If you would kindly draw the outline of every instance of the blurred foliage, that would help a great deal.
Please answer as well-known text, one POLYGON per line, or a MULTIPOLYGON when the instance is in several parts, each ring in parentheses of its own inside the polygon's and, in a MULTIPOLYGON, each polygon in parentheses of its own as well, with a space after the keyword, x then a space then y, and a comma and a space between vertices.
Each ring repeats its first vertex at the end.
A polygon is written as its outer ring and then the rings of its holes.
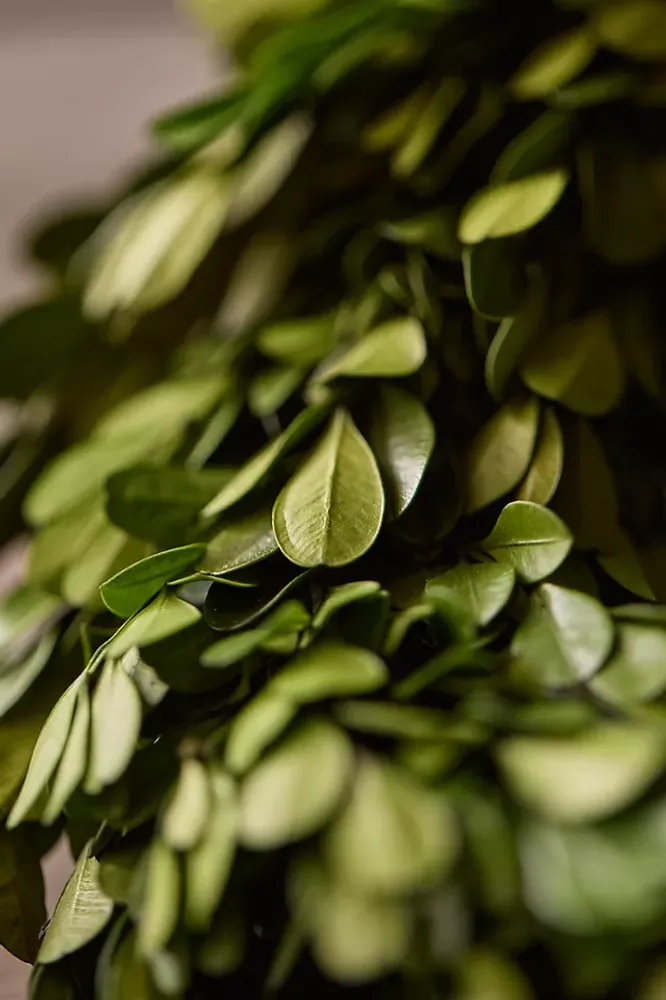
POLYGON ((328 996, 470 1000, 655 1000, 666 995, 666 419, 664 276, 666 236, 666 2, 654 0, 189 0, 194 15, 236 54, 233 79, 225 90, 153 123, 162 154, 107 207, 83 207, 31 234, 31 256, 50 277, 49 292, 0 324, 0 391, 4 397, 0 467, 2 544, 30 534, 27 579, 0 608, 0 942, 34 968, 32 1000, 328 996), (78 862, 46 931, 38 861, 64 827, 78 862))

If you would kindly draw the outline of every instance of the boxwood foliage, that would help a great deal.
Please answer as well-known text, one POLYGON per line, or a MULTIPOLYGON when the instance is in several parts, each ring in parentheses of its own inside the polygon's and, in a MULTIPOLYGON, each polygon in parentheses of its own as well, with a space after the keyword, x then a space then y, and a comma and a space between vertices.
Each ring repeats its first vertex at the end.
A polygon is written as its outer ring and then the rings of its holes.
POLYGON ((44 225, 30 247, 51 281, 42 300, 6 318, 0 330, 0 385, 6 398, 0 474, 3 542, 30 531, 27 580, 4 600, 0 617, 0 941, 34 965, 32 1000, 339 995, 477 1000, 648 1000, 666 995, 666 482, 663 282, 666 241, 666 4, 660 0, 198 0, 194 11, 236 50, 235 79, 221 94, 164 116, 153 127, 163 153, 109 209, 79 211, 44 225), (65 829, 78 862, 46 929, 39 860, 65 829))

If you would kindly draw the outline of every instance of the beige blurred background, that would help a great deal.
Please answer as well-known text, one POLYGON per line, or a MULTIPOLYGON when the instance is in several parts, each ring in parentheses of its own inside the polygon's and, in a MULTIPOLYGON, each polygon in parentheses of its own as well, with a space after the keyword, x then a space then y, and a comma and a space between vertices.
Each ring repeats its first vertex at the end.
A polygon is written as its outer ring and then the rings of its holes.
MULTIPOLYGON (((174 10, 174 0, 0 0, 0 119, 3 141, 0 151, 0 310, 23 301, 34 291, 38 278, 21 256, 20 230, 49 208, 104 194, 132 163, 137 162, 149 147, 145 124, 155 113, 215 86, 213 58, 191 24, 174 10)), ((25 1000, 28 969, 0 950, 0 1000, 25 1000)), ((46 862, 49 907, 54 906, 71 864, 65 850, 58 850, 46 862)))

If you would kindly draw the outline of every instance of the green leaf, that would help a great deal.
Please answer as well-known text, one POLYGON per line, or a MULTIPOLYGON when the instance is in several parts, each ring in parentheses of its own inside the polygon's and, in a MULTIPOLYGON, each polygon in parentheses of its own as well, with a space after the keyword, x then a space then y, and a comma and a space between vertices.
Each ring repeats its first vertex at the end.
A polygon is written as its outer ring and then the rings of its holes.
POLYGON ((608 722, 569 738, 515 737, 506 740, 499 746, 498 759, 509 790, 526 807, 557 823, 568 824, 595 822, 617 813, 642 795, 661 773, 666 762, 666 746, 663 735, 654 727, 608 722))
POLYGON ((292 395, 305 378, 305 373, 299 368, 284 366, 275 366, 260 371, 252 380, 249 386, 247 395, 248 407, 253 416, 262 419, 276 414, 292 395))
POLYGON ((537 334, 543 321, 546 303, 546 286, 544 281, 538 277, 528 289, 520 309, 515 316, 504 319, 500 324, 488 349, 485 365, 485 380, 488 391, 496 402, 501 401, 505 396, 512 377, 533 337, 537 334))
POLYGON ((107 786, 115 783, 125 772, 136 750, 142 723, 142 703, 137 688, 121 664, 109 659, 103 667, 92 697, 90 753, 84 786, 87 793, 98 794, 107 786))
POLYGON ((238 824, 238 811, 237 790, 231 778, 218 767, 212 767, 209 774, 210 810, 203 836, 187 857, 185 863, 185 916, 188 927, 197 932, 207 930, 217 909, 229 877, 236 851, 238 824))
POLYGON ((173 635, 200 620, 201 614, 197 608, 181 600, 167 590, 137 615, 122 626, 111 639, 107 648, 107 655, 111 657, 120 657, 134 646, 143 647, 173 635))
POLYGON ((100 249, 84 297, 84 312, 94 320, 104 320, 117 309, 137 315, 154 309, 175 297, 184 288, 218 236, 228 211, 230 194, 228 180, 212 165, 202 162, 165 181, 159 182, 117 209, 93 240, 100 249))
POLYGON ((666 12, 660 0, 622 0, 596 11, 593 20, 593 27, 602 44, 624 55, 641 60, 660 62, 666 57, 666 12))
POLYGON ((450 717, 439 711, 423 707, 368 701, 346 701, 335 706, 336 717, 347 727, 356 731, 397 739, 444 742, 450 737, 452 730, 450 717))
POLYGON ((496 320, 518 313, 523 296, 525 283, 525 269, 520 250, 514 239, 488 239, 464 248, 462 256, 466 294, 470 304, 477 313, 485 318, 496 320))
POLYGON ((74 792, 83 781, 88 763, 88 747, 90 732, 90 698, 87 684, 80 684, 70 733, 51 786, 49 798, 41 817, 42 824, 51 825, 57 820, 74 792))
POLYGON ((419 321, 412 317, 401 317, 386 322, 365 334, 344 353, 328 362, 315 372, 314 379, 318 382, 327 382, 339 377, 366 378, 381 378, 402 377, 415 373, 423 364, 428 353, 424 330, 419 321))
POLYGON ((383 686, 388 681, 388 672, 383 661, 367 649, 356 648, 347 644, 330 640, 319 642, 305 650, 275 675, 270 684, 270 689, 273 694, 300 705, 335 697, 369 693, 383 686))
POLYGON ((461 564, 428 581, 426 588, 426 597, 436 599, 442 599, 460 608, 475 624, 486 626, 504 608, 513 591, 515 580, 515 572, 512 566, 500 563, 489 562, 487 563, 461 564))
POLYGON ((567 528, 557 515, 546 508, 524 501, 518 501, 508 504, 502 511, 493 530, 483 543, 483 549, 499 562, 511 565, 521 580, 528 583, 534 583, 547 577, 559 567, 571 550, 572 538, 567 528))
POLYGON ((316 427, 325 414, 325 408, 312 406, 301 412, 289 426, 277 437, 271 441, 243 466, 233 478, 204 509, 203 516, 208 519, 215 517, 234 505, 261 483, 276 464, 316 427))
POLYGON ((566 111, 549 110, 542 114, 512 140, 504 150, 496 162, 491 174, 491 182, 496 183, 505 183, 517 180, 555 166, 567 152, 574 134, 574 117, 566 111))
POLYGON ((298 317, 276 322, 262 328, 257 337, 257 347, 268 357, 282 364, 301 367, 306 369, 323 360, 336 344, 334 316, 330 315, 318 316, 298 317))
POLYGON ((380 584, 374 581, 354 581, 331 589, 326 597, 319 606, 312 620, 312 628, 316 631, 323 629, 337 613, 355 602, 363 601, 379 593, 380 589, 380 584))
POLYGON ((0 945, 21 961, 34 963, 37 955, 40 931, 46 920, 46 911, 44 901, 44 886, 39 857, 21 835, 10 833, 0 827, 0 945))
POLYGON ((56 632, 50 632, 43 636, 29 655, 22 661, 0 669, 0 718, 6 715, 20 700, 38 678, 48 664, 55 647, 58 637, 56 632))
POLYGON ((118 617, 129 618, 135 614, 170 581, 182 575, 189 568, 198 562, 206 550, 204 544, 192 544, 154 554, 124 569, 101 585, 100 593, 106 607, 118 617))
POLYGON ((458 833, 452 812, 441 792, 428 789, 405 772, 383 759, 365 755, 359 763, 350 799, 340 816, 330 826, 325 836, 324 848, 327 864, 342 884, 365 894, 409 893, 423 889, 437 882, 450 871, 458 852, 458 833))
POLYGON ((483 508, 508 493, 518 485, 528 469, 534 452, 539 426, 539 402, 533 397, 505 403, 478 433, 470 447, 468 461, 466 513, 472 513, 483 508))
POLYGON ((262 691, 243 707, 230 723, 225 750, 225 764, 233 774, 242 774, 249 770, 259 758, 263 752, 286 728, 297 714, 298 706, 291 701, 273 693, 271 688, 262 691))
POLYGON ((6 824, 8 829, 12 829, 24 820, 38 800, 57 767, 67 742, 78 697, 79 687, 86 682, 85 676, 81 675, 66 690, 57 702, 43 726, 35 746, 25 780, 6 824))
POLYGON ((531 100, 542 99, 567 84, 585 70, 596 54, 597 44, 596 40, 585 24, 583 27, 549 38, 530 54, 510 80, 508 86, 511 93, 518 100, 531 100))
POLYGON ((419 487, 435 445, 435 430, 433 422, 425 408, 415 396, 400 388, 384 385, 381 389, 373 411, 369 440, 385 481, 393 515, 397 517, 409 506, 419 487))
POLYGON ((430 152, 435 143, 440 132, 467 92, 466 82, 458 77, 449 76, 444 78, 433 94, 426 94, 421 106, 414 108, 406 132, 394 153, 391 164, 393 173, 401 179, 408 178, 419 168, 430 152))
POLYGON ((533 345, 521 368, 521 377, 530 390, 546 398, 556 401, 577 413, 587 416, 598 416, 606 413, 617 405, 624 391, 625 381, 624 367, 612 331, 608 314, 604 311, 598 311, 560 327, 533 345))
POLYGON ((522 971, 504 955, 486 948, 480 947, 466 953, 458 970, 458 981, 455 996, 456 1000, 525 1000, 533 1000, 534 995, 522 971))
POLYGON ((219 374, 174 378, 159 383, 132 395, 106 413, 94 428, 94 439, 104 441, 104 448, 136 439, 143 442, 147 460, 155 461, 155 445, 166 441, 172 447, 179 442, 188 425, 204 418, 229 388, 227 374, 223 372, 219 374))
POLYGON ((549 214, 560 200, 569 181, 569 174, 563 169, 553 169, 511 182, 492 185, 473 196, 464 209, 459 224, 459 237, 463 243, 476 244, 486 239, 502 237, 517 234, 534 227, 549 214))
POLYGON ((298 112, 287 117, 260 139, 250 152, 231 172, 229 191, 229 207, 226 220, 227 227, 237 227, 256 215, 277 193, 293 169, 312 133, 312 122, 306 114, 298 112))
POLYGON ((181 892, 181 872, 177 856, 167 845, 157 838, 152 841, 149 853, 142 902, 139 914, 137 936, 137 951, 146 958, 162 950, 169 942, 176 928, 179 912, 181 892))
POLYGON ((274 613, 263 620, 259 628, 249 631, 241 631, 226 637, 211 646, 202 654, 200 661, 204 667, 226 668, 247 657, 257 649, 266 648, 273 650, 281 645, 280 640, 291 639, 297 640, 298 634, 310 623, 310 615, 299 601, 287 601, 278 605, 274 613))
POLYGON ((552 498, 558 486, 562 472, 564 460, 564 441, 555 411, 550 407, 546 407, 543 412, 541 425, 534 455, 527 474, 516 492, 516 498, 546 506, 552 498))
POLYGON ((114 904, 104 893, 99 882, 99 862, 91 854, 91 841, 81 853, 74 870, 58 902, 40 949, 38 959, 41 964, 55 963, 65 956, 77 951, 96 938, 107 925, 112 915, 114 904))
POLYGON ((113 475, 106 481, 107 503, 107 515, 112 522, 135 537, 161 545, 168 545, 170 540, 183 536, 195 526, 199 513, 231 478, 233 471, 224 469, 190 469, 173 466, 153 466, 145 465, 123 470, 113 475))
POLYGON ((654 700, 666 690, 666 630, 658 627, 649 627, 648 623, 636 624, 629 622, 618 627, 618 647, 609 663, 590 683, 590 688, 598 698, 620 709, 654 700))
POLYGON ((258 764, 245 779, 241 789, 239 838, 247 849, 266 851, 309 836, 327 822, 339 804, 350 777, 353 765, 353 748, 341 730, 327 722, 313 720, 303 724, 258 764))
POLYGON ((155 1000, 156 993, 152 982, 148 965, 137 953, 135 935, 131 932, 123 937, 111 958, 109 965, 102 974, 101 959, 97 967, 97 975, 101 978, 102 990, 101 1000, 121 1000, 131 996, 133 1000, 155 1000))
POLYGON ((358 985, 383 976, 400 965, 408 950, 412 929, 408 911, 401 902, 369 897, 327 878, 323 869, 306 856, 293 866, 289 880, 289 892, 298 923, 304 927, 312 941, 312 947, 316 963, 327 977, 347 986, 358 985))
POLYGON ((271 510, 266 507, 261 507, 249 513, 238 517, 228 519, 224 525, 210 541, 201 565, 202 571, 212 574, 224 575, 251 566, 278 551, 278 546, 273 532, 271 510))
POLYGON ((529 613, 516 632, 511 647, 516 674, 530 683, 554 688, 572 686, 590 679, 604 664, 613 646, 614 634, 612 619, 603 606, 589 595, 550 584, 543 584, 532 597, 529 613))
POLYGON ((195 847, 204 836, 210 813, 211 803, 208 774, 203 764, 194 757, 182 762, 178 779, 173 793, 164 810, 161 820, 161 834, 163 842, 175 851, 182 852, 188 851, 195 847))
POLYGON ((313 450, 279 495, 273 510, 273 528, 280 548, 291 561, 306 567, 321 565, 343 566, 357 559, 371 547, 379 534, 384 514, 385 499, 380 476, 373 454, 346 409, 340 408, 313 450))

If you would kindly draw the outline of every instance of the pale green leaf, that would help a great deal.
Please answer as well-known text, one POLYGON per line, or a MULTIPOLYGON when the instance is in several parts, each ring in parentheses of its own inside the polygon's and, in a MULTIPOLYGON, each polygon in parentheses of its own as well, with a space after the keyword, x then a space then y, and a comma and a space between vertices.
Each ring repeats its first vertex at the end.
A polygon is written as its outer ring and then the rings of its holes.
POLYGON ((539 427, 539 402, 533 397, 505 403, 479 432, 471 444, 468 459, 466 512, 472 513, 483 508, 508 493, 518 485, 528 469, 533 455, 539 427))
POLYGON ((590 823, 613 815, 641 796, 661 773, 666 762, 666 743, 659 729, 610 721, 568 738, 538 737, 513 737, 504 741, 499 747, 498 758, 506 782, 512 794, 527 807, 558 823, 590 823))
POLYGON ((424 330, 419 321, 412 317, 401 317, 386 322, 368 332, 352 345, 346 352, 326 363, 316 372, 314 378, 319 382, 326 382, 338 377, 379 378, 401 377, 413 374, 421 367, 426 358, 427 348, 424 330))
POLYGON ((545 98, 577 77, 589 64, 596 53, 597 44, 595 38, 586 25, 582 27, 550 38, 530 54, 510 80, 508 86, 513 96, 519 100, 533 100, 545 98))
POLYGON ((569 181, 569 174, 563 169, 553 169, 511 182, 489 186, 473 196, 464 209, 459 224, 459 237, 463 243, 474 244, 486 239, 518 234, 535 226, 547 216, 560 200, 569 181))
POLYGON ((596 696, 621 710, 627 706, 648 702, 660 696, 666 689, 666 632, 663 628, 649 627, 648 623, 638 624, 628 622, 618 627, 618 647, 609 663, 590 683, 590 687, 596 696))
POLYGON ((380 531, 384 513, 385 500, 381 479, 374 456, 346 410, 340 408, 313 450, 279 495, 273 510, 273 528, 279 545, 286 556, 298 565, 307 567, 320 565, 341 566, 356 560, 370 548, 380 531))
POLYGON ((499 613, 509 600, 515 584, 515 573, 512 566, 500 563, 489 562, 487 563, 461 564, 428 581, 426 588, 426 596, 436 599, 443 598, 447 602, 459 607, 476 624, 485 626, 499 613))
POLYGON ((196 564, 205 551, 205 546, 201 544, 192 544, 154 554, 124 569, 100 586, 100 593, 105 605, 111 612, 119 617, 128 618, 135 614, 171 580, 183 575, 186 570, 196 564))
POLYGON ((515 570, 519 578, 528 583, 536 582, 548 576, 558 568, 571 550, 572 538, 566 526, 556 514, 544 507, 525 501, 515 501, 505 507, 491 533, 483 542, 483 549, 499 562, 511 565, 515 570))
POLYGON ((546 506, 552 498, 558 486, 562 472, 564 460, 564 443, 559 423, 555 411, 550 407, 546 407, 543 412, 541 425, 535 451, 527 474, 516 492, 516 499, 528 501, 546 506))
POLYGON ((266 418, 276 414, 292 395, 305 378, 303 370, 299 368, 287 366, 275 366, 261 371, 253 378, 248 387, 247 396, 248 407, 252 415, 260 419, 266 418))
POLYGON ((610 653, 614 639, 613 623, 606 609, 592 597, 586 594, 551 584, 543 584, 532 597, 529 614, 520 625, 512 641, 511 650, 518 676, 532 684, 555 688, 573 686, 592 677, 602 666, 610 653))
POLYGON ((58 637, 57 632, 49 632, 43 636, 29 655, 22 661, 0 670, 0 719, 12 708, 16 705, 37 679, 48 664, 56 644, 58 637))
POLYGON ((188 853, 185 864, 185 915, 188 926, 195 931, 202 931, 207 929, 219 904, 230 874, 236 850, 238 823, 238 805, 236 788, 232 779, 217 766, 210 770, 209 781, 211 799, 209 816, 203 836, 195 848, 188 853))
POLYGON ((42 824, 49 825, 56 821, 65 807, 71 796, 83 781, 88 763, 88 744, 90 732, 90 698, 87 684, 83 683, 78 689, 77 702, 67 743, 55 774, 47 803, 41 817, 42 824))
POLYGON ((409 506, 419 487, 435 445, 435 430, 433 422, 425 408, 415 396, 400 388, 383 385, 374 408, 369 440, 385 481, 393 515, 397 517, 409 506))
POLYGON ((423 889, 438 881, 449 872, 457 856, 459 839, 453 813, 440 791, 428 789, 405 772, 382 758, 366 756, 359 763, 350 800, 326 832, 324 846, 326 861, 336 878, 355 891, 372 894, 404 893, 423 889))
POLYGON ((35 746, 26 777, 18 797, 7 821, 7 828, 12 829, 24 820, 38 799, 57 768, 67 742, 78 697, 79 687, 86 682, 86 676, 82 675, 70 685, 57 702, 43 726, 35 746))
POLYGON ((174 634, 199 621, 201 617, 200 611, 192 605, 179 599, 169 591, 165 591, 146 608, 120 628, 113 637, 107 647, 107 656, 119 657, 135 646, 141 647, 149 645, 174 634))
POLYGON ((92 696, 90 752, 84 787, 89 794, 98 794, 107 786, 116 782, 125 772, 136 750, 142 722, 142 702, 136 686, 120 664, 110 659, 104 664, 92 696))
POLYGON ((299 317, 279 321, 262 328, 257 337, 257 346, 265 355, 282 364, 306 368, 318 363, 329 354, 335 343, 335 331, 334 316, 330 315, 299 317))
POLYGON ((240 812, 240 842, 251 850, 270 850, 311 835, 329 819, 337 807, 350 778, 353 766, 353 750, 350 742, 341 730, 327 722, 312 720, 302 725, 259 763, 245 779, 241 789, 240 812))
POLYGON ((181 894, 181 872, 178 857, 166 844, 157 838, 152 841, 149 853, 138 924, 137 939, 138 952, 147 958, 165 948, 175 931, 178 919, 181 894))
POLYGON ((371 692, 384 685, 388 679, 388 671, 382 660, 370 651, 335 641, 322 641, 306 649, 275 675, 269 685, 272 693, 298 704, 302 704, 331 698, 371 692))
POLYGON ((200 842, 205 833, 210 814, 211 800, 208 775, 206 769, 199 759, 189 758, 182 762, 178 779, 172 795, 166 805, 161 818, 161 836, 167 846, 178 852, 189 851, 200 842))
POLYGON ((263 752, 286 728, 297 714, 298 706, 291 701, 274 694, 271 689, 265 689, 248 702, 233 719, 230 724, 225 751, 225 764, 233 774, 242 774, 253 766, 263 752))
POLYGON ((112 900, 105 895, 99 882, 99 862, 91 854, 91 841, 81 853, 74 870, 58 902, 40 949, 38 959, 40 964, 51 964, 82 948, 96 937, 104 929, 111 917, 114 905, 112 900))

